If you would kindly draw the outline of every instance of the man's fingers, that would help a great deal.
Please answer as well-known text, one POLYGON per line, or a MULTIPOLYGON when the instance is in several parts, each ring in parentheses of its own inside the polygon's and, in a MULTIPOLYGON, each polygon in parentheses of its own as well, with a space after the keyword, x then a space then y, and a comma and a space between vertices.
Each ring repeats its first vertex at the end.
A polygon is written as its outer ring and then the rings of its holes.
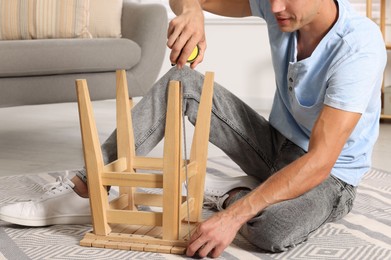
POLYGON ((176 18, 171 21, 170 20, 169 26, 167 32, 167 45, 170 49, 174 45, 177 40, 177 39, 181 34, 183 30, 184 26, 184 25, 176 20, 179 18, 176 18))
POLYGON ((199 53, 198 54, 197 58, 190 64, 190 67, 193 69, 195 69, 196 66, 203 61, 204 55, 206 48, 206 41, 204 40, 197 44, 199 53))
POLYGON ((216 258, 220 256, 223 252, 225 250, 226 246, 222 245, 218 246, 215 246, 213 250, 211 252, 210 251, 208 256, 212 258, 216 258))
POLYGON ((194 17, 189 18, 189 15, 182 15, 177 17, 170 21, 168 30, 167 31, 167 45, 171 50, 170 57, 169 57, 172 64, 176 64, 178 68, 182 68, 186 63, 191 63, 193 68, 199 63, 203 60, 203 54, 198 56, 190 61, 188 60, 195 47, 200 43, 200 47, 202 44, 202 51, 205 51, 206 46, 204 32, 202 24, 202 28, 197 21, 201 19, 193 19, 194 17))
POLYGON ((199 257, 203 258, 207 256, 213 252, 215 246, 212 242, 208 242, 204 244, 198 249, 198 253, 197 251, 199 257))
POLYGON ((203 247, 206 242, 206 241, 200 238, 198 238, 190 243, 190 244, 187 248, 186 254, 189 256, 191 256, 195 255, 198 250, 203 247))

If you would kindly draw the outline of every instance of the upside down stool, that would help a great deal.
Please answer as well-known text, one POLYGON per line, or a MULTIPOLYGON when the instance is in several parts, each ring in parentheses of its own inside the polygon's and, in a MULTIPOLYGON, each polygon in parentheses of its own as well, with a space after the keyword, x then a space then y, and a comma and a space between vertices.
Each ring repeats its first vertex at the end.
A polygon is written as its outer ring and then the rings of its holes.
POLYGON ((182 127, 183 119, 182 110, 181 83, 177 81, 170 81, 168 89, 167 112, 164 145, 163 158, 142 157, 136 156, 135 152, 130 103, 125 72, 119 69, 116 73, 116 107, 118 159, 110 164, 104 165, 101 149, 86 80, 76 80, 80 122, 85 165, 88 178, 88 186, 93 227, 93 231, 86 233, 80 244, 84 246, 178 254, 184 254, 186 249, 189 236, 197 224, 202 221, 202 208, 211 114, 214 76, 212 72, 206 72, 196 123, 189 160, 182 158, 182 127), (111 186, 119 186, 119 196, 109 202, 107 188, 111 186), (187 186, 187 191, 182 191, 182 186, 187 186), (151 189, 161 192, 145 192, 151 189))

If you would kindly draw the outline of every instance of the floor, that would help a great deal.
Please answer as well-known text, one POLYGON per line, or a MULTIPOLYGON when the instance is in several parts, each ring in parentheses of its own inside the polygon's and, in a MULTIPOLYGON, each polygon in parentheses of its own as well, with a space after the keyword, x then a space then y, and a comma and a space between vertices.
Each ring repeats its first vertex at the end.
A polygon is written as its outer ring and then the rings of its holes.
MULTIPOLYGON (((57 104, 0 108, 0 176, 20 174, 31 174, 51 171, 82 168, 83 164, 83 158, 77 108, 77 103, 63 103, 57 104)), ((380 135, 373 154, 373 167, 391 172, 391 122, 381 124, 380 135)), ((115 127, 115 100, 106 100, 93 103, 100 139, 102 143, 115 127)), ((210 144, 209 151, 209 157, 223 155, 219 149, 210 144)), ((161 157, 162 146, 161 142, 156 149, 151 152, 151 156, 161 157)), ((190 146, 192 133, 192 126, 186 125, 188 147, 190 146)), ((261 111, 264 116, 268 112, 261 111)))

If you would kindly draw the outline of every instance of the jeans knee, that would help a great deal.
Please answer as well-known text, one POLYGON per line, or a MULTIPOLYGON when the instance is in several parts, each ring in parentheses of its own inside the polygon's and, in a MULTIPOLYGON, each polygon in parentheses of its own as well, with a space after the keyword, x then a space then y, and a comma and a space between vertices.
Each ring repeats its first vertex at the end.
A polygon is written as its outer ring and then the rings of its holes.
MULTIPOLYGON (((253 244, 259 248, 266 251, 271 252, 277 253, 286 251, 291 248, 295 246, 295 244, 289 242, 278 234, 267 233, 257 232, 245 232, 248 233, 244 236, 249 240, 249 242, 253 244)), ((244 235, 242 231, 241 233, 244 235)))
POLYGON ((271 252, 282 252, 286 251, 307 240, 308 234, 304 236, 305 232, 301 232, 301 229, 296 227, 293 223, 282 223, 276 219, 276 216, 267 212, 263 212, 261 215, 251 220, 245 225, 241 228, 241 234, 253 244, 259 248, 271 252))

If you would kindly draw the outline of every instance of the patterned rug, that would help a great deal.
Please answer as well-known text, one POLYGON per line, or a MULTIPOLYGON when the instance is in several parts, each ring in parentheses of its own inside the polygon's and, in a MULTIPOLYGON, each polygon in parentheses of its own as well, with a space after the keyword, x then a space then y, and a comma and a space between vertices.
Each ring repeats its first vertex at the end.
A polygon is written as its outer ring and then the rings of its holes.
MULTIPOLYGON (((353 211, 341 221, 327 224, 311 235, 308 241, 284 253, 274 254, 260 251, 239 235, 236 238, 219 259, 337 259, 391 259, 391 173, 374 169, 366 175, 359 188, 353 211)), ((16 260, 31 259, 95 259, 182 259, 187 257, 174 255, 106 249, 81 247, 78 244, 84 233, 92 229, 90 225, 57 225, 41 228, 35 228, 21 227, 0 221, 0 259, 16 260)), ((54 182, 57 176, 64 175, 64 171, 33 175, 24 175, 0 177, 0 206, 19 199, 39 197, 42 192, 42 184, 54 182)), ((223 176, 234 176, 242 174, 241 170, 226 157, 209 158, 208 165, 208 174, 223 176)), ((205 218, 214 212, 204 211, 205 218)))

